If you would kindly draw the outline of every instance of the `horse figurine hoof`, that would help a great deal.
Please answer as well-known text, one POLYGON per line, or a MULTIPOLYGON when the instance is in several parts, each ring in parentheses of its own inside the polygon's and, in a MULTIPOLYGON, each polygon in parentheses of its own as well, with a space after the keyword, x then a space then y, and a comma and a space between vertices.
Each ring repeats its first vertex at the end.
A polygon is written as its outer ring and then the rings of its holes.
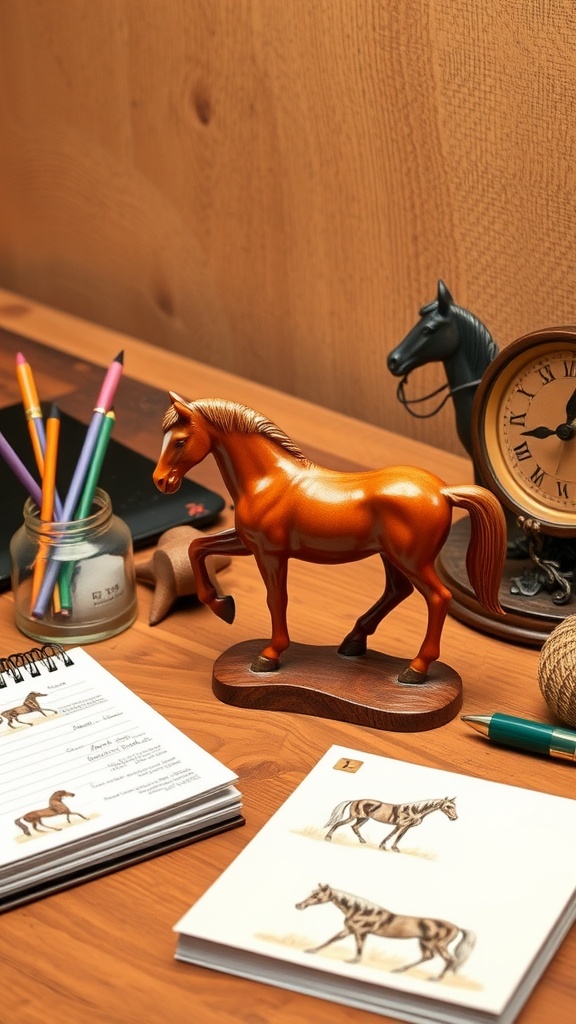
POLYGON ((427 677, 426 673, 415 670, 410 667, 408 667, 398 675, 398 681, 402 683, 414 685, 414 684, 419 685, 425 682, 427 677))
POLYGON ((278 671, 280 667, 280 660, 268 658, 264 656, 260 655, 251 663, 250 670, 253 672, 261 673, 278 671))
POLYGON ((235 603, 233 597, 228 595, 228 596, 221 598, 217 598, 210 606, 215 614, 229 624, 233 623, 235 616, 235 603))
POLYGON ((365 640, 358 640, 346 638, 341 644, 337 652, 340 656, 350 658, 365 655, 367 650, 367 645, 365 640))

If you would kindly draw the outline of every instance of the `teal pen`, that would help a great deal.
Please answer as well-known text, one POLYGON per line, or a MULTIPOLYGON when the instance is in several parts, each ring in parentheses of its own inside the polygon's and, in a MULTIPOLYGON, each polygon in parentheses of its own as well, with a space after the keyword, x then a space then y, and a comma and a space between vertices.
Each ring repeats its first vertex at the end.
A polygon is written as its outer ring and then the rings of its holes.
POLYGON ((576 763, 576 731, 503 714, 497 713, 490 715, 462 715, 462 720, 493 742, 531 752, 576 763))

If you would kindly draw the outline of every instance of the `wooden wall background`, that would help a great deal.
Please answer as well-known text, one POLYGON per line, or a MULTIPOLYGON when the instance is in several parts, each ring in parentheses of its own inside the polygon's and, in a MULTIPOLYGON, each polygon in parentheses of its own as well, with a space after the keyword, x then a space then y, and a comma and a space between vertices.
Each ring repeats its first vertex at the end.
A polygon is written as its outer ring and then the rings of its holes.
MULTIPOLYGON (((460 451, 450 406, 433 421, 415 422, 399 407, 384 358, 416 320, 419 306, 434 296, 438 276, 445 280, 457 301, 480 316, 501 346, 540 326, 576 322, 576 6, 573 0, 69 0, 3 0, 0 4, 0 284, 38 300, 393 429, 460 451)), ((422 393, 444 381, 439 365, 411 377, 410 391, 422 393)), ((187 397, 197 397, 192 380, 173 382, 187 397)))

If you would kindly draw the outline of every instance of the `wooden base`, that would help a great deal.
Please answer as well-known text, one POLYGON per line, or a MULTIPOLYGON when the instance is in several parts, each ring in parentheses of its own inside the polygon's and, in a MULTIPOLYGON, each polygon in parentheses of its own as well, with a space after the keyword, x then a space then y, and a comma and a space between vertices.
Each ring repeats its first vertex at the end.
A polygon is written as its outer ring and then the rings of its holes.
POLYGON ((407 661, 371 651, 358 658, 345 658, 339 655, 336 647, 314 646, 292 643, 283 655, 280 670, 268 673, 253 673, 249 667, 268 641, 261 639, 246 641, 232 646, 216 660, 213 670, 213 692, 221 702, 243 708, 301 713, 396 732, 424 731, 444 725, 455 717, 462 705, 462 685, 460 676, 451 668, 439 662, 432 664, 426 683, 414 685, 398 683, 397 676, 407 665, 407 661))
POLYGON ((510 559, 506 561, 500 589, 500 602, 506 613, 504 617, 493 615, 482 608, 476 599, 466 573, 465 562, 470 533, 469 519, 463 519, 454 524, 436 565, 439 576, 454 596, 448 611, 453 617, 476 629, 499 638, 538 647, 542 646, 552 629, 568 615, 574 613, 574 604, 554 605, 551 593, 543 592, 531 597, 510 593, 511 581, 521 574, 524 568, 531 565, 530 560, 510 559))

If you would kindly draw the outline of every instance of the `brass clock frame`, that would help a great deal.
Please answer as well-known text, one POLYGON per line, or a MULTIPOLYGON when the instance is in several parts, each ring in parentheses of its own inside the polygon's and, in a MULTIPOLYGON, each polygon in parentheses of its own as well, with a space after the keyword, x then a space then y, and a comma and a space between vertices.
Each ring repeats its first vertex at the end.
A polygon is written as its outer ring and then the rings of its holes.
MULTIPOLYGON (((572 482, 572 495, 568 490, 568 483, 557 474, 543 471, 536 456, 544 441, 522 440, 526 432, 518 428, 525 425, 532 406, 544 388, 570 381, 570 387, 561 387, 563 402, 553 414, 556 422, 547 425, 559 430, 568 392, 576 392, 576 326, 552 328, 531 332, 504 348, 486 370, 476 393, 472 426, 472 437, 474 464, 482 480, 514 515, 535 522, 537 530, 547 535, 570 538, 576 536, 576 480, 572 482), (554 359, 565 364, 563 377, 550 376, 546 368, 554 359), (557 497, 547 493, 539 485, 547 477, 556 483, 557 497), (529 393, 520 386, 528 377, 535 393, 529 393), (515 394, 516 416, 510 414, 510 401, 515 394)), ((561 446, 570 443, 576 449, 576 435, 563 441, 558 434, 557 443, 561 446)))

